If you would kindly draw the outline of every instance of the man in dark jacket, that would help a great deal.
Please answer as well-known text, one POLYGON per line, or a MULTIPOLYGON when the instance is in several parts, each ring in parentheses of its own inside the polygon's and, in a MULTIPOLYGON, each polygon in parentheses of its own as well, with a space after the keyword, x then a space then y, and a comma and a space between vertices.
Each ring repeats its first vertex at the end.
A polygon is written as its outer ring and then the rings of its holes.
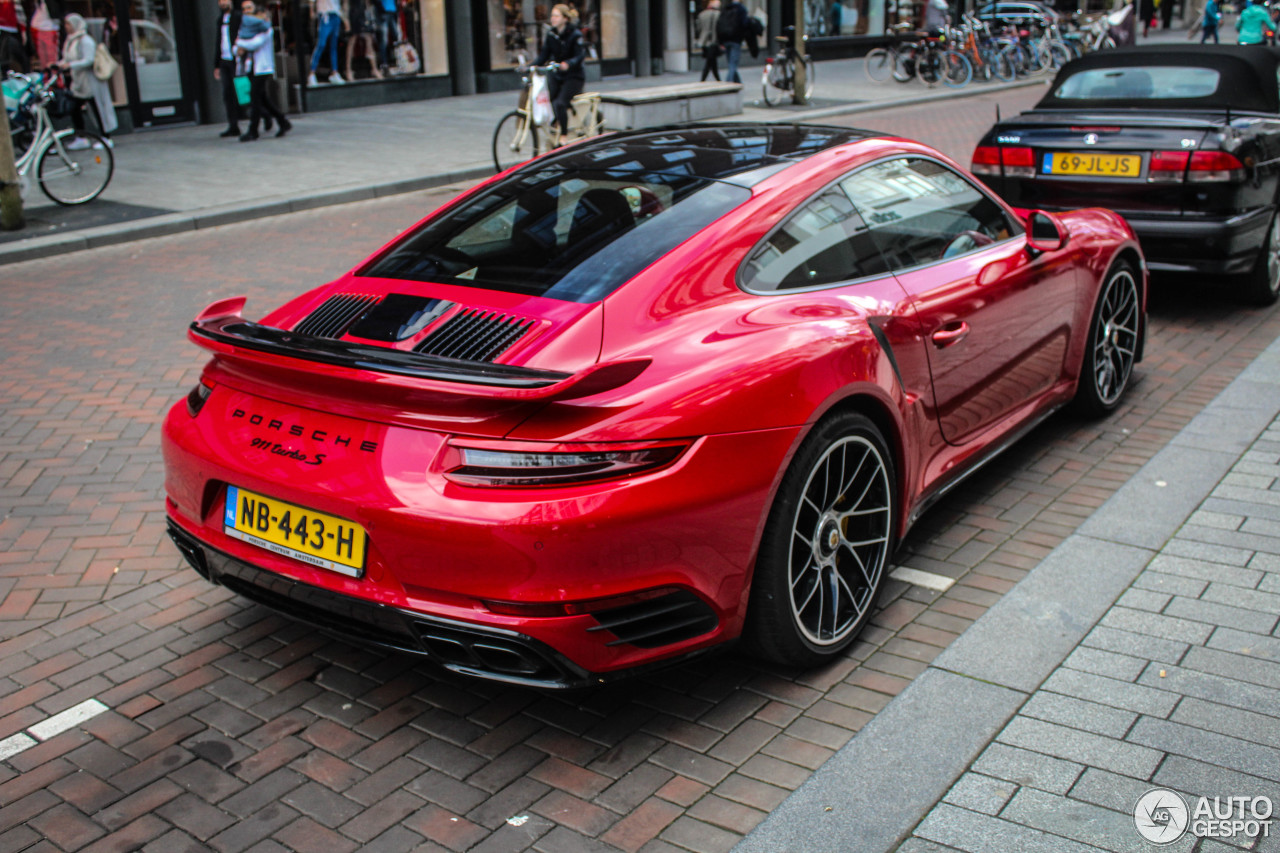
POLYGON ((745 6, 738 0, 731 0, 723 6, 717 24, 717 38, 726 55, 727 66, 726 81, 740 83, 742 82, 738 72, 739 63, 741 58, 742 43, 748 34, 748 14, 745 6))
POLYGON ((220 81, 228 125, 227 129, 219 135, 223 137, 239 137, 239 105, 234 83, 236 68, 236 62, 234 44, 241 25, 242 12, 233 5, 232 0, 219 0, 219 14, 215 31, 214 68, 214 77, 220 81))

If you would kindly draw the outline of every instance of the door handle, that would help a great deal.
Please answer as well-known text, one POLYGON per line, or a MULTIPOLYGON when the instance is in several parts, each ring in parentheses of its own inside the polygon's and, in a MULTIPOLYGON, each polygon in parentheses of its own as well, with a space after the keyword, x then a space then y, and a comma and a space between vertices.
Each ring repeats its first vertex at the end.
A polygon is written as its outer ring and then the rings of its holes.
POLYGON ((964 321, 958 321, 947 325, 933 332, 931 338, 935 346, 940 349, 948 347, 958 343, 964 339, 969 334, 969 326, 964 321))

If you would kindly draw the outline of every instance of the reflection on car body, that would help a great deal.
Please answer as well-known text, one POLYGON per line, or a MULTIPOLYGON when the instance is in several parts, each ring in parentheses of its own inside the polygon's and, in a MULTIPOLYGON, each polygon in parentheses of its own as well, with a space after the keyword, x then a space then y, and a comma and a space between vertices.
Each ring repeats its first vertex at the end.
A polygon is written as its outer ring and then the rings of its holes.
POLYGON ((1140 250, 1123 219, 1100 209, 1054 216, 1007 207, 951 161, 926 146, 855 129, 743 123, 617 133, 568 146, 494 178, 433 213, 351 272, 250 322, 241 297, 213 304, 192 323, 191 339, 214 353, 196 389, 168 414, 163 433, 169 532, 199 573, 256 601, 359 640, 424 655, 459 673, 546 687, 582 686, 678 661, 740 638, 766 658, 801 667, 831 659, 850 644, 873 610, 895 546, 919 515, 962 477, 1065 403, 1097 416, 1117 407, 1143 347, 1146 285, 1140 250))
POLYGON ((1061 70, 1050 92, 1031 110, 997 123, 976 147, 972 171, 1012 204, 1061 210, 1098 205, 1123 213, 1138 235, 1153 271, 1242 275, 1244 293, 1251 302, 1269 304, 1280 296, 1280 219, 1276 217, 1280 177, 1280 95, 1277 88, 1280 52, 1265 46, 1144 46, 1099 52, 1071 62, 1061 70))

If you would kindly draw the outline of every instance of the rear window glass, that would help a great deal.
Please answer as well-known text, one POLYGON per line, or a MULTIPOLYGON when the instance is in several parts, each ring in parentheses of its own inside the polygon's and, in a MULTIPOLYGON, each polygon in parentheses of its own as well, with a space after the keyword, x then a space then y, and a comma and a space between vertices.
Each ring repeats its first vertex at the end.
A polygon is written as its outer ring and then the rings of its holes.
POLYGON ((1090 69, 1079 72, 1062 81, 1053 94, 1057 99, 1097 100, 1170 99, 1202 98, 1213 95, 1217 90, 1220 78, 1219 71, 1213 68, 1177 66, 1137 66, 1131 67, 1090 69))
POLYGON ((360 275, 438 282, 581 302, 596 302, 708 224, 751 197, 749 189, 686 174, 617 168, 594 171, 550 167, 514 175, 409 235, 360 275))

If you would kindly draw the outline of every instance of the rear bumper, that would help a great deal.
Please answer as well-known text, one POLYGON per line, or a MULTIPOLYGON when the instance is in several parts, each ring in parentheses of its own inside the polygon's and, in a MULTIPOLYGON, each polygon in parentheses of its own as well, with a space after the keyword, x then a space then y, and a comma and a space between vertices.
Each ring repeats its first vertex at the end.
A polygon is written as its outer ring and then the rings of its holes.
POLYGON ((1242 274, 1251 271, 1262 248, 1275 208, 1267 207, 1223 219, 1146 219, 1135 216, 1125 217, 1139 239, 1149 268, 1153 271, 1213 274, 1242 274))
POLYGON ((189 564, 207 580, 276 611, 358 643, 427 658, 447 669, 468 676, 539 688, 564 689, 591 687, 686 661, 711 650, 703 649, 656 663, 612 673, 587 672, 543 642, 516 631, 446 619, 344 595, 263 570, 203 543, 170 517, 166 531, 189 564))

